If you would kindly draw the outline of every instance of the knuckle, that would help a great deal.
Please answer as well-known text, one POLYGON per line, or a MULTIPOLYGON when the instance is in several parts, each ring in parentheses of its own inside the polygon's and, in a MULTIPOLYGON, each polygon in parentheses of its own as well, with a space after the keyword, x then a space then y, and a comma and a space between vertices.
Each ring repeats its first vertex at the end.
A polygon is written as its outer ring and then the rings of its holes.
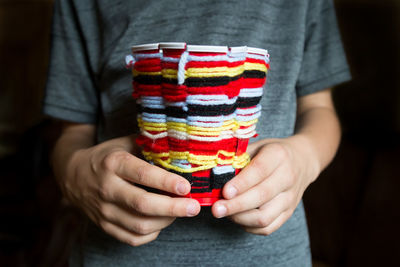
POLYGON ((158 231, 154 232, 151 240, 149 241, 154 241, 156 238, 157 240, 157 238, 159 235, 161 231, 158 231))
POLYGON ((264 203, 266 199, 267 194, 268 196, 268 190, 270 189, 265 188, 262 188, 255 190, 255 199, 259 205, 264 204, 264 203))
POLYGON ((104 218, 110 219, 112 217, 112 213, 110 209, 107 205, 103 204, 100 204, 98 208, 101 214, 104 218))
POLYGON ((141 194, 143 195, 139 196, 137 201, 135 202, 133 202, 133 208, 137 211, 141 213, 145 213, 148 212, 150 204, 150 202, 146 194, 141 194))
POLYGON ((284 160, 288 155, 288 152, 284 145, 277 143, 272 143, 267 146, 263 147, 262 152, 265 153, 273 153, 274 157, 280 160, 284 160))
POLYGON ((263 202, 266 200, 271 198, 273 193, 272 191, 273 189, 269 186, 267 184, 264 184, 260 185, 260 190, 257 190, 258 194, 258 199, 263 202))
MULTIPOLYGON (((248 182, 244 179, 239 179, 239 177, 235 179, 234 177, 231 182, 230 180, 229 185, 232 186, 240 192, 245 191, 246 188, 248 188, 248 182)), ((226 188, 226 185, 225 186, 226 188)))
POLYGON ((260 233, 260 235, 267 236, 271 234, 272 234, 273 230, 272 232, 269 228, 267 228, 263 229, 260 233))
MULTIPOLYGON (((255 174, 259 177, 264 177, 265 175, 266 167, 266 163, 263 157, 261 156, 257 156, 259 157, 255 157, 252 162, 252 167, 254 168, 255 172, 255 174)), ((246 185, 250 182, 246 181, 246 185)))
POLYGON ((149 236, 143 237, 131 237, 125 241, 125 242, 131 246, 136 247, 140 246, 153 241, 157 238, 160 232, 159 230, 158 232, 152 233, 149 239, 149 236))
POLYGON ((173 185, 177 184, 178 182, 178 178, 174 175, 167 172, 163 171, 161 175, 160 176, 160 182, 162 186, 162 188, 169 189, 167 188, 171 188, 171 190, 174 190, 173 185))
POLYGON ((134 231, 139 234, 144 235, 150 234, 152 229, 151 228, 148 222, 144 221, 145 222, 138 222, 136 223, 134 231))
POLYGON ((271 144, 270 147, 274 153, 274 156, 281 160, 283 160, 287 158, 288 156, 288 152, 284 145, 277 143, 273 143, 275 144, 271 144))
POLYGON ((106 200, 111 200, 113 197, 113 195, 111 191, 112 186, 110 186, 110 182, 108 181, 103 181, 99 186, 98 191, 98 195, 101 199, 106 200))
MULTIPOLYGON (((168 215, 171 216, 175 217, 176 216, 185 215, 186 213, 183 208, 181 209, 180 207, 185 205, 181 205, 183 204, 177 201, 172 201, 168 207, 168 215)), ((185 201, 186 206, 190 203, 187 201, 185 201)))
POLYGON ((102 162, 102 166, 105 170, 109 171, 113 171, 114 170, 120 165, 122 161, 126 160, 129 156, 129 153, 128 153, 124 151, 114 151, 105 156, 102 162))
POLYGON ((129 238, 124 242, 133 247, 137 247, 144 244, 142 243, 144 242, 140 242, 142 241, 138 238, 134 237, 131 237, 129 238))
POLYGON ((100 187, 98 191, 98 194, 101 199, 105 200, 109 198, 109 193, 107 189, 108 188, 102 187, 100 187))
POLYGON ((98 223, 100 227, 101 228, 106 232, 110 234, 111 233, 110 228, 111 230, 111 225, 108 221, 104 220, 100 220, 98 223))
POLYGON ((241 201, 229 201, 225 203, 224 204, 226 208, 228 214, 236 214, 234 213, 239 212, 243 210, 245 210, 244 209, 243 205, 241 201))
POLYGON ((270 219, 266 216, 260 216, 257 221, 257 226, 263 228, 267 227, 270 223, 270 219))
POLYGON ((148 174, 150 170, 152 167, 151 165, 145 163, 138 166, 136 170, 136 182, 143 185, 144 183, 145 185, 148 178, 148 174))
POLYGON ((253 168, 255 168, 259 171, 262 171, 265 167, 265 162, 263 158, 264 157, 258 156, 253 159, 252 164, 253 168))
POLYGON ((114 169, 115 167, 116 161, 114 153, 111 153, 104 157, 103 161, 102 162, 102 168, 105 170, 110 171, 114 169))

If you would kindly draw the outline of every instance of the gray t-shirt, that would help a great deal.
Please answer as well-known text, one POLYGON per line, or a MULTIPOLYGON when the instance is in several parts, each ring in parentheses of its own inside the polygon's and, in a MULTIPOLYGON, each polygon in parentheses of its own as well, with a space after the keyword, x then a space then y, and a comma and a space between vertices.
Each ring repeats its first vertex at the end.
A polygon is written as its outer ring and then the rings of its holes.
MULTIPOLYGON (((280 138, 292 135, 294 131, 297 98, 332 86, 349 79, 349 73, 336 23, 332 0, 230 0, 224 1, 202 0, 166 0, 160 1, 118 0, 72 0, 66 1, 58 0, 55 5, 51 58, 46 95, 44 103, 44 114, 64 120, 97 125, 98 142, 137 132, 136 107, 131 95, 131 74, 124 66, 124 56, 130 53, 130 46, 136 44, 173 41, 197 44, 238 46, 245 45, 268 49, 271 56, 271 67, 262 101, 262 116, 257 126, 258 138, 280 138)), ((182 265, 207 266, 311 266, 308 235, 303 207, 301 202, 293 215, 280 229, 269 236, 260 236, 249 234, 227 219, 214 219, 209 208, 204 208, 198 217, 177 219, 171 226, 163 230, 157 240, 140 247, 131 247, 113 239, 90 223, 84 243, 74 249, 70 264, 76 267, 81 261, 87 266, 159 266, 182 265)))

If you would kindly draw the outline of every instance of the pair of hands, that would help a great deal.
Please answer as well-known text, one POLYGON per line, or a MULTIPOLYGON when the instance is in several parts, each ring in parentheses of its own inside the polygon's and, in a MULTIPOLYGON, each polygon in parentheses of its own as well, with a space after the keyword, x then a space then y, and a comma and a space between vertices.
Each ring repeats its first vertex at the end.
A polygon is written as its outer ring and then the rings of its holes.
MULTIPOLYGON (((107 233, 121 241, 134 246, 142 245, 156 239, 160 231, 172 223, 176 217, 187 217, 196 216, 200 211, 200 205, 196 200, 150 193, 134 184, 138 184, 183 196, 190 192, 190 183, 182 177, 150 164, 132 155, 132 137, 117 138, 86 149, 80 149, 74 152, 67 163, 67 171, 60 184, 62 191, 69 201, 78 206, 98 225, 107 233)), ((311 158, 304 155, 304 141, 295 136, 287 139, 263 140, 249 145, 248 150, 252 159, 249 165, 223 187, 224 200, 217 201, 212 208, 213 215, 218 218, 227 217, 242 226, 247 232, 263 235, 269 235, 280 227, 293 213, 307 187, 320 171, 311 158)))

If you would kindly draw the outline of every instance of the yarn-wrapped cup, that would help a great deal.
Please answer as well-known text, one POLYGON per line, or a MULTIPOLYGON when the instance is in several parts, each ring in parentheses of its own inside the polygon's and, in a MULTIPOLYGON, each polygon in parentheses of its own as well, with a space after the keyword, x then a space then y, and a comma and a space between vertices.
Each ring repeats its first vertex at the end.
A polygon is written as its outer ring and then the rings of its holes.
POLYGON ((261 99, 269 65, 269 56, 267 50, 242 46, 238 47, 186 45, 185 43, 161 43, 141 45, 132 47, 132 55, 126 59, 133 75, 133 95, 139 107, 139 112, 137 116, 140 134, 136 141, 142 148, 142 153, 147 161, 184 177, 192 184, 191 191, 186 197, 197 199, 202 206, 209 206, 222 197, 221 188, 249 163, 250 158, 246 151, 249 139, 256 136, 256 124, 261 114, 261 99))

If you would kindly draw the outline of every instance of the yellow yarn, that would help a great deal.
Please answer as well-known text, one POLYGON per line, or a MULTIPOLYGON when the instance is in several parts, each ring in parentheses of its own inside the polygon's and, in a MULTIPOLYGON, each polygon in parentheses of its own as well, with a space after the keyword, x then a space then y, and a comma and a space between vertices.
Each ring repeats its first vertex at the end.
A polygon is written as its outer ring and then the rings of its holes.
POLYGON ((186 169, 173 165, 166 161, 159 159, 155 159, 154 162, 160 165, 165 168, 174 170, 178 172, 185 173, 191 173, 204 170, 210 169, 216 167, 214 166, 218 166, 216 164, 210 165, 205 165, 192 168, 186 169))
POLYGON ((146 160, 152 161, 166 168, 172 169, 179 172, 188 173, 209 169, 214 167, 218 165, 226 165, 231 164, 234 168, 239 169, 243 168, 247 165, 250 160, 249 154, 245 153, 239 156, 235 156, 235 152, 230 152, 222 150, 219 150, 217 154, 213 155, 196 155, 189 153, 189 151, 180 152, 178 151, 173 151, 161 153, 158 153, 142 151, 143 154, 146 160), (201 166, 185 169, 171 164, 171 160, 177 159, 186 160, 192 164, 201 165, 201 166), (219 158, 219 154, 232 158, 227 159, 223 159, 219 158), (163 160, 162 158, 168 158, 167 160, 163 160))
POLYGON ((165 123, 159 123, 143 121, 143 119, 139 117, 137 118, 138 124, 138 126, 143 129, 149 131, 156 131, 160 132, 168 130, 167 129, 167 124, 165 123))
POLYGON ((177 79, 177 72, 179 72, 175 69, 163 69, 161 73, 164 78, 177 79))
POLYGON ((267 68, 266 65, 260 63, 256 63, 246 62, 244 64, 244 69, 247 70, 256 70, 264 72, 266 72, 267 74, 268 70, 267 68))
POLYGON ((194 126, 188 125, 184 123, 172 122, 167 122, 166 124, 168 129, 171 129, 182 132, 187 132, 187 133, 192 135, 209 136, 218 136, 220 135, 222 131, 226 131, 230 130, 234 131, 236 130, 241 126, 250 126, 257 123, 258 119, 256 119, 249 121, 238 121, 234 119, 230 120, 228 120, 224 122, 222 126, 218 127, 206 127, 194 126))
POLYGON ((256 124, 258 121, 258 119, 253 119, 255 120, 245 121, 236 121, 237 125, 240 126, 250 126, 256 124))
POLYGON ((149 75, 153 76, 160 75, 163 73, 161 71, 157 72, 145 72, 137 71, 135 68, 134 70, 133 68, 132 73, 134 77, 141 75, 149 75))
POLYGON ((232 77, 237 76, 243 73, 245 69, 243 64, 239 66, 230 68, 228 67, 223 67, 203 68, 188 68, 185 72, 185 76, 186 78, 191 77, 218 77, 225 76, 232 77))

